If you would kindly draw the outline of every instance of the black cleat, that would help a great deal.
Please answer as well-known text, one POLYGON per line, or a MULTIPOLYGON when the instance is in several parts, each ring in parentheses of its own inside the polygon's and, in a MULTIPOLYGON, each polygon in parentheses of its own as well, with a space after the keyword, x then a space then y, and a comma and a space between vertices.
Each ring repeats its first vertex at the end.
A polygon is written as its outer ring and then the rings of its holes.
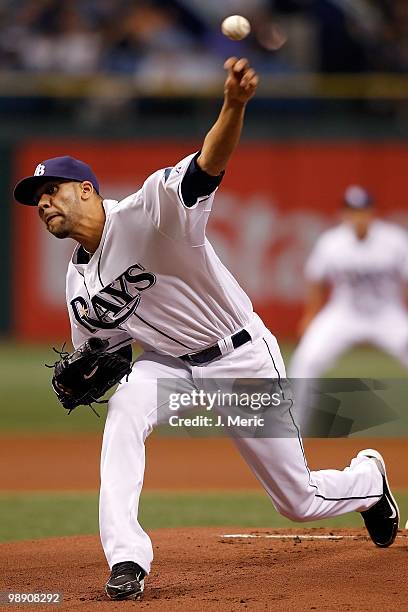
POLYGON ((110 599, 120 600, 125 599, 137 599, 141 598, 144 588, 144 582, 145 572, 138 564, 132 561, 125 561, 113 565, 109 579, 105 587, 105 592, 110 599))
POLYGON ((364 456, 375 460, 378 468, 382 475, 383 479, 383 494, 379 501, 366 511, 361 512, 365 525, 372 540, 378 547, 389 547, 394 541, 397 534, 399 523, 399 508, 389 488, 384 460, 379 452, 371 449, 366 449, 358 453, 358 456, 364 456))

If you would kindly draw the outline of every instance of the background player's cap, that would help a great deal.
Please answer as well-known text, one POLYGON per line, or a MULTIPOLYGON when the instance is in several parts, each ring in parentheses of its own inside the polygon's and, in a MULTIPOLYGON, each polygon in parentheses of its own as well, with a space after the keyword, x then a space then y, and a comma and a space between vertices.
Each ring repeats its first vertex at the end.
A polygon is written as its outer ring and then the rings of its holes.
POLYGON ((62 156, 49 159, 38 164, 33 175, 20 180, 14 188, 14 196, 17 201, 22 204, 35 206, 34 196, 38 188, 47 182, 51 179, 61 179, 81 182, 86 181, 90 181, 99 194, 99 184, 95 175, 90 166, 83 162, 69 156, 62 156))
POLYGON ((350 185, 346 190, 343 197, 343 202, 346 207, 354 209, 365 209, 373 206, 374 200, 370 193, 362 187, 357 185, 350 185))

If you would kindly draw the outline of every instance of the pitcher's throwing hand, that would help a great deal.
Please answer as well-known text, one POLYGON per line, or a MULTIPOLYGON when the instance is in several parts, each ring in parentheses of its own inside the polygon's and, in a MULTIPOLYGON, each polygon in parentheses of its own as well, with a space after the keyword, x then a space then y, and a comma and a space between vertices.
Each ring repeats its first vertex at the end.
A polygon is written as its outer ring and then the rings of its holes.
POLYGON ((246 58, 229 57, 224 64, 224 68, 229 72, 225 84, 224 93, 227 100, 231 102, 236 101, 244 104, 250 100, 254 95, 259 82, 259 78, 256 72, 250 65, 246 58))

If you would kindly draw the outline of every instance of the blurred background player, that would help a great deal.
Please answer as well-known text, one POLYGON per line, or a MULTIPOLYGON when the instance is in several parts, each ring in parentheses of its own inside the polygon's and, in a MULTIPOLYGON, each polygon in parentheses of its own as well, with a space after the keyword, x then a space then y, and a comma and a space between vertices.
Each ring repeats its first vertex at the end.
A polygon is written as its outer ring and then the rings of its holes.
POLYGON ((406 232, 398 226, 376 218, 373 198, 362 186, 351 186, 346 189, 343 200, 342 223, 322 233, 315 245, 306 265, 305 274, 308 284, 304 315, 300 323, 301 340, 292 357, 289 375, 294 378, 317 378, 330 368, 340 356, 357 344, 368 343, 386 352, 397 359, 408 369, 408 316, 405 301, 408 276, 408 237, 406 232))

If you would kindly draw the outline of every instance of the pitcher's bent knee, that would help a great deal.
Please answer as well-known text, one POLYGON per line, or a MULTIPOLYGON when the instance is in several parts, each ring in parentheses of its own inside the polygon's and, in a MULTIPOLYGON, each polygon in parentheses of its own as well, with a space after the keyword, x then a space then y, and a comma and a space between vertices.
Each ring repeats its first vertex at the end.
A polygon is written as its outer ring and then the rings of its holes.
POLYGON ((309 515, 302 513, 300 509, 295 507, 283 507, 278 509, 279 513, 286 518, 292 521, 297 522, 306 522, 310 520, 309 515))
POLYGON ((305 522, 311 520, 314 510, 316 500, 315 491, 312 487, 308 486, 297 492, 294 489, 290 498, 275 500, 274 504, 279 513, 290 520, 296 522, 305 522))

